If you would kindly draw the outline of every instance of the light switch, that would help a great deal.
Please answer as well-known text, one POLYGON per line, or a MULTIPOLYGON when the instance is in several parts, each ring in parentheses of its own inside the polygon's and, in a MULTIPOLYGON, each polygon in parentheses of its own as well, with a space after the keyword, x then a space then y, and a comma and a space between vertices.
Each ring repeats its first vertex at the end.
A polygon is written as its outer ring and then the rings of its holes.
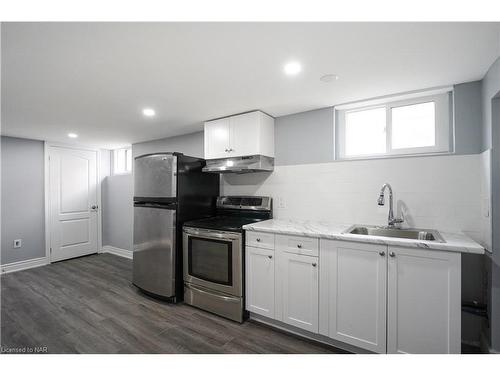
POLYGON ((286 207, 286 205, 285 198, 281 196, 279 197, 278 198, 278 208, 283 209, 287 208, 286 207))

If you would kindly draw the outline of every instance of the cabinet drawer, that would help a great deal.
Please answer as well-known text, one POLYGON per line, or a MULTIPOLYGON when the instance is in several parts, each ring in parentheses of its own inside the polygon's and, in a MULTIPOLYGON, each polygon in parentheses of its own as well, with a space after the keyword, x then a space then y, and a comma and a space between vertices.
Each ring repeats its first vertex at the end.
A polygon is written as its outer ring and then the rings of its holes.
POLYGON ((246 231, 246 245, 254 247, 270 249, 274 250, 275 244, 275 235, 271 233, 267 233, 250 231, 246 231))
POLYGON ((276 235, 276 248, 279 250, 291 253, 313 256, 318 256, 319 252, 319 242, 318 238, 314 238, 298 236, 282 235, 276 235))

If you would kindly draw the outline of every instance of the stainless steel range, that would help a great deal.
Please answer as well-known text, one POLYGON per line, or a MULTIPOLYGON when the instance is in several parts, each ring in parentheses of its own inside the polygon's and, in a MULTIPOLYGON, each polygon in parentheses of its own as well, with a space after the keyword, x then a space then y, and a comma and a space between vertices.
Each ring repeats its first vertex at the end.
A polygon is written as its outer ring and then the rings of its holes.
POLYGON ((272 201, 270 197, 225 196, 217 198, 217 216, 205 219, 186 222, 183 230, 184 302, 189 304, 242 323, 244 317, 244 236, 243 225, 265 220, 272 219, 272 201))

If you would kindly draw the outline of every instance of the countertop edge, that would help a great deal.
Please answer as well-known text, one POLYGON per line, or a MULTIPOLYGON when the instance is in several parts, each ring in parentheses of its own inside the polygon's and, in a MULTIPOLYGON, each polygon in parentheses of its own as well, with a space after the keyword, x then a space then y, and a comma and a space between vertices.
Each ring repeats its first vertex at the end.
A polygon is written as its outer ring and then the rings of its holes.
MULTIPOLYGON (((248 224, 242 227, 245 230, 277 234, 294 235, 307 237, 340 240, 355 242, 379 244, 394 246, 411 247, 427 250, 431 250, 477 254, 485 254, 485 249, 478 244, 477 246, 458 245, 451 245, 448 243, 444 243, 425 241, 399 240, 377 237, 378 238, 357 236, 349 234, 339 233, 326 233, 312 232, 289 229, 264 227, 260 226, 263 222, 261 222, 254 224, 248 224)), ((463 234, 459 234, 471 241, 474 241, 463 234)), ((445 239, 446 241, 446 234, 441 233, 445 239)))

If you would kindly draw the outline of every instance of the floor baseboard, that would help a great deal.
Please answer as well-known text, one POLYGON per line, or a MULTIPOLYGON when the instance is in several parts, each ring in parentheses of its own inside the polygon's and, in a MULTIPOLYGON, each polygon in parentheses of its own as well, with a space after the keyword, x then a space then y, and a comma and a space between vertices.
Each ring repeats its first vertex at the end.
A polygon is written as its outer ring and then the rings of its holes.
POLYGON ((102 247, 102 253, 108 253, 123 257, 128 259, 132 259, 133 257, 133 251, 119 248, 107 245, 102 247))
POLYGON ((1 265, 1 274, 3 274, 20 271, 32 268, 43 266, 49 264, 46 257, 40 257, 42 258, 37 258, 5 264, 1 265))

